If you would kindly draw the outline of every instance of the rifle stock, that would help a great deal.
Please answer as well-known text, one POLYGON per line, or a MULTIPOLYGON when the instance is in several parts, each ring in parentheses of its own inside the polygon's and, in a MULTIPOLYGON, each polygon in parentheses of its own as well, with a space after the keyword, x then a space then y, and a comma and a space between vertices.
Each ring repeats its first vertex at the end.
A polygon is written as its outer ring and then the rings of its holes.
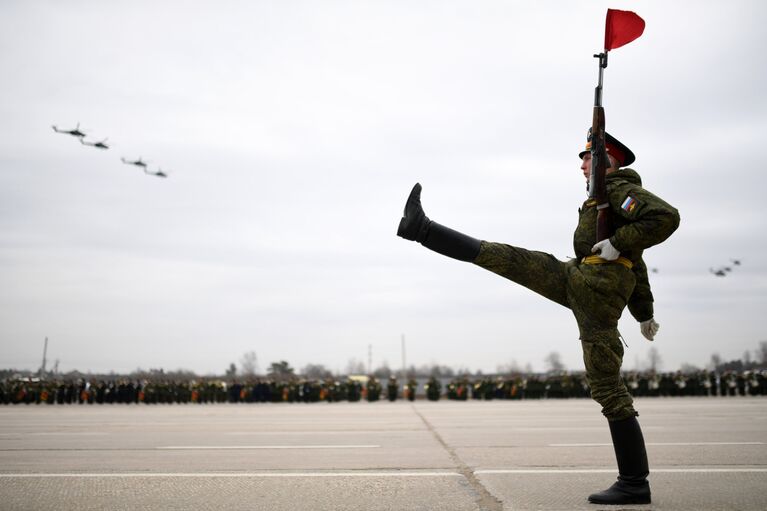
POLYGON ((591 133, 591 177, 589 189, 590 195, 597 203, 597 224, 596 243, 609 238, 612 234, 610 212, 605 182, 606 170, 609 166, 605 143, 605 115, 603 106, 594 106, 591 133))
POLYGON ((589 197, 597 202, 596 243, 609 238, 612 234, 612 228, 605 179, 607 169, 610 165, 607 155, 605 138, 605 115, 602 103, 603 71, 607 67, 608 57, 607 50, 603 53, 593 55, 599 59, 599 75, 598 84, 595 89, 593 114, 591 132, 591 170, 589 186, 589 197))

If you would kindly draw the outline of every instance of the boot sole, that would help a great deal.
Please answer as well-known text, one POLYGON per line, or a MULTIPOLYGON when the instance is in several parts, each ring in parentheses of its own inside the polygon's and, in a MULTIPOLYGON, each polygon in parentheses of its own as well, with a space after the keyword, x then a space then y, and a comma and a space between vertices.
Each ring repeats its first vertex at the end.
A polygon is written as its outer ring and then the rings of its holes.
POLYGON ((624 505, 631 504, 636 505, 647 504, 651 504, 651 499, 630 499, 622 500, 618 502, 614 501, 593 500, 589 498, 588 501, 589 503, 603 505, 624 505))

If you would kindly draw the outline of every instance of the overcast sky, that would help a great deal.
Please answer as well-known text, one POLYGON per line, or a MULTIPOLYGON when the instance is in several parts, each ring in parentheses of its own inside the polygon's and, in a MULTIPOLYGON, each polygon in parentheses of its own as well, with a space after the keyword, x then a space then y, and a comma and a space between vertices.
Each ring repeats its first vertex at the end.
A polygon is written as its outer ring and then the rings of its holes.
POLYGON ((49 368, 57 358, 60 370, 123 371, 154 367, 218 374, 248 351, 256 351, 260 370, 283 358, 298 368, 315 362, 343 372, 350 358, 366 361, 371 344, 374 365, 401 366, 401 335, 407 337, 407 365, 436 363, 488 372, 513 361, 543 371, 545 355, 556 350, 570 369, 583 369, 578 331, 570 311, 478 267, 449 259, 394 236, 405 200, 415 181, 424 184, 423 203, 429 217, 472 236, 549 252, 564 260, 573 255, 572 235, 586 188, 577 157, 590 121, 598 66, 592 54, 601 50, 606 7, 635 10, 648 24, 641 39, 612 52, 605 77, 606 128, 633 149, 645 186, 681 210, 681 227, 667 242, 646 252, 661 330, 653 345, 641 338, 638 325, 626 310, 619 328, 629 344, 623 367, 643 366, 650 346, 657 346, 667 370, 686 362, 704 366, 714 351, 726 359, 738 358, 767 338, 767 289, 764 149, 767 145, 766 4, 759 1, 544 2, 498 1, 2 1, 0 5, 0 367, 38 369, 45 337, 49 337, 49 368), (80 145, 74 137, 54 133, 51 124, 70 129, 80 122, 92 141, 108 137, 109 151, 80 145), (171 174, 163 181, 119 160, 141 157, 171 174), (743 260, 725 279, 708 273, 733 259, 743 260))

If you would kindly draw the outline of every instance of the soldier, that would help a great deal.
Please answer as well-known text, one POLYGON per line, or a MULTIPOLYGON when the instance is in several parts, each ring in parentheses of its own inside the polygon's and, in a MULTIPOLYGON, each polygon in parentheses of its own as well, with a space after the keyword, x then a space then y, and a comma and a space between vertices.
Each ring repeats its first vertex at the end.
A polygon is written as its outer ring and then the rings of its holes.
POLYGON ((724 397, 728 395, 729 389, 729 371, 724 371, 720 376, 719 383, 720 391, 718 396, 724 397))
POLYGON ((370 376, 366 384, 366 398, 368 402, 379 401, 381 392, 382 389, 380 384, 374 376, 370 376))
POLYGON ((457 384, 455 380, 452 380, 447 384, 446 389, 446 398, 449 400, 456 400, 457 398, 457 384))
POLYGON ((410 378, 406 386, 405 391, 406 398, 410 401, 415 401, 417 391, 418 383, 414 378, 410 378))
POLYGON ((511 384, 510 399, 518 400, 523 399, 524 395, 524 386, 525 380, 521 376, 517 375, 513 377, 511 384))
POLYGON ((549 374, 547 377, 546 394, 546 398, 557 399, 563 397, 563 393, 562 386, 561 376, 556 374, 549 374))
POLYGON ((589 398, 591 396, 591 392, 588 380, 584 373, 581 379, 579 389, 579 397, 589 398))
POLYGON ((464 401, 468 399, 468 392, 469 394, 468 388, 469 384, 468 380, 465 376, 461 376, 456 383, 456 399, 464 401))
POLYGON ((543 397, 545 389, 545 383, 543 383, 537 375, 530 375, 526 383, 526 391, 525 395, 526 399, 540 399, 543 397))
POLYGON ((702 370, 700 379, 701 385, 701 395, 708 396, 712 395, 712 391, 714 391, 714 386, 711 379, 713 374, 706 370, 702 370))
POLYGON ((495 386, 493 380, 489 377, 485 377, 482 382, 483 395, 483 399, 488 400, 493 400, 495 396, 495 386))
POLYGON ((683 396, 687 395, 688 383, 688 377, 680 371, 677 371, 676 375, 674 379, 675 389, 675 396, 683 396))
MULTIPOLYGON (((417 183, 409 196, 397 233, 400 237, 417 242, 443 255, 474 264, 498 274, 572 310, 578 325, 586 370, 593 399, 602 405, 602 412, 608 420, 619 469, 619 479, 609 490, 589 496, 590 501, 603 504, 650 503, 650 489, 646 477, 649 472, 645 446, 632 398, 622 380, 620 372, 624 350, 616 327, 625 306, 640 324, 641 333, 651 341, 659 328, 653 313, 653 300, 645 264, 642 258, 643 251, 669 238, 679 225, 679 215, 676 209, 643 188, 638 174, 627 166, 636 159, 630 149, 609 134, 604 134, 610 167, 606 171, 606 186, 614 230, 613 236, 596 244, 597 202, 591 198, 579 209, 579 222, 574 235, 575 259, 563 263, 547 253, 536 252, 505 244, 482 241, 453 230, 429 219, 425 214, 420 201, 421 185, 417 183)), ((579 153, 583 175, 589 180, 591 172, 590 136, 585 150, 579 153)))
POLYGON ((639 395, 639 386, 640 388, 638 376, 636 372, 631 372, 626 378, 629 390, 634 398, 639 395))
POLYGON ((738 372, 735 377, 737 386, 737 394, 741 396, 746 396, 746 383, 748 375, 742 372, 738 372))
POLYGON ((355 402, 360 401, 362 392, 362 386, 360 382, 352 379, 347 379, 348 398, 349 402, 355 402))
POLYGON ((439 400, 441 392, 441 383, 433 374, 425 385, 425 389, 428 400, 435 401, 439 400))
POLYGON ((660 395, 664 397, 675 396, 677 388, 675 382, 673 373, 662 373, 660 380, 660 395))
POLYGON ((711 371, 709 377, 710 395, 712 396, 716 396, 717 394, 717 375, 715 371, 711 371))
POLYGON ((390 375, 387 387, 387 397, 390 402, 396 401, 398 392, 398 384, 397 379, 394 375, 390 375))

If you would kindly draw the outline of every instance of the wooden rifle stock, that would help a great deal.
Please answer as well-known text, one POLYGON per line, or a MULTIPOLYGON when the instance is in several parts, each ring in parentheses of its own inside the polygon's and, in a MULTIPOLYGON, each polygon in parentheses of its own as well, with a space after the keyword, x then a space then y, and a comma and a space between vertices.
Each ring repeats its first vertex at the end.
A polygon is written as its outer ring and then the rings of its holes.
POLYGON ((604 53, 597 54, 593 56, 599 59, 599 73, 598 84, 595 89, 593 114, 591 132, 591 171, 589 187, 589 197, 596 201, 597 213, 596 238, 597 243, 609 238, 612 234, 612 229, 609 205, 606 189, 606 169, 610 167, 605 142, 606 138, 605 131, 605 115, 602 103, 603 72, 608 62, 608 54, 606 49, 604 53))
POLYGON ((610 238, 612 234, 612 228, 609 205, 606 188, 606 170, 609 166, 605 142, 605 120, 604 107, 594 105, 591 134, 591 172, 589 190, 590 197, 596 201, 597 209, 596 242, 610 238))

